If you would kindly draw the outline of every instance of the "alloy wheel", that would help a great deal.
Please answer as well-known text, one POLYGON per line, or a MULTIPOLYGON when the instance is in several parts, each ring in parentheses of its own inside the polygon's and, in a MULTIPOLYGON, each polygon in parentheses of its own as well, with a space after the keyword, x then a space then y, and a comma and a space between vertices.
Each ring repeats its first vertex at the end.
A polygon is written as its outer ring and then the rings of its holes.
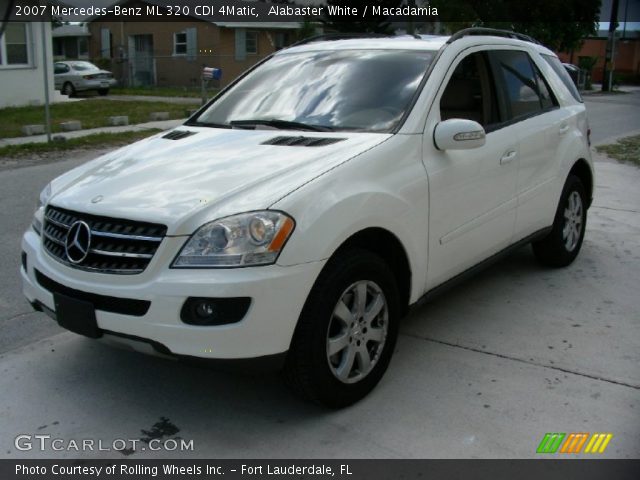
POLYGON ((334 308, 327 333, 326 346, 327 359, 331 370, 334 376, 343 383, 354 383, 360 381, 372 371, 379 359, 384 347, 388 331, 388 306, 382 289, 374 282, 366 280, 362 280, 352 284, 344 291, 334 308))

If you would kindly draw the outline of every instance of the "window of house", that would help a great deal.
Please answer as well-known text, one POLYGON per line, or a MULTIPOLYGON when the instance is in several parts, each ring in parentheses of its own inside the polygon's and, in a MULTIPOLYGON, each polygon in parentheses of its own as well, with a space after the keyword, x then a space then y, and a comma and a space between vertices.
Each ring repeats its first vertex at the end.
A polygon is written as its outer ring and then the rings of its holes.
POLYGON ((245 49, 247 54, 258 54, 258 32, 252 31, 246 31, 245 49))
POLYGON ((174 46, 173 55, 187 55, 187 36, 186 32, 180 32, 178 33, 174 33, 174 46))
POLYGON ((287 33, 278 32, 275 36, 275 50, 279 50, 289 45, 289 34, 287 33))
POLYGON ((62 38, 53 38, 52 40, 53 52, 54 56, 59 57, 64 57, 65 52, 64 49, 64 42, 62 38))
POLYGON ((88 42, 86 37, 80 37, 78 40, 78 58, 84 58, 88 57, 88 42))
POLYGON ((101 28, 101 58, 113 58, 112 45, 112 34, 108 28, 101 28))
POLYGON ((30 60, 29 55, 29 26, 25 23, 8 23, 4 33, 0 40, 0 65, 4 66, 19 65, 28 65, 30 60))

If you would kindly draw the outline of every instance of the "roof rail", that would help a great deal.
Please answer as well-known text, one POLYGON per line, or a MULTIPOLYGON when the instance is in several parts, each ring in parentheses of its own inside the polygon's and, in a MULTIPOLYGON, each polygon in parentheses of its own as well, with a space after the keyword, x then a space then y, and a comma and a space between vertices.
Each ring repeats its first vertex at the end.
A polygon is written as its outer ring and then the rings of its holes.
POLYGON ((455 41, 467 36, 478 35, 497 36, 517 39, 541 45, 541 43, 535 39, 527 35, 507 30, 479 27, 473 27, 458 31, 449 38, 446 43, 450 44, 455 41))
POLYGON ((288 48, 307 44, 322 41, 331 41, 351 39, 364 38, 387 38, 392 37, 392 35, 377 33, 329 33, 327 34, 322 34, 310 37, 299 41, 289 46, 288 48))

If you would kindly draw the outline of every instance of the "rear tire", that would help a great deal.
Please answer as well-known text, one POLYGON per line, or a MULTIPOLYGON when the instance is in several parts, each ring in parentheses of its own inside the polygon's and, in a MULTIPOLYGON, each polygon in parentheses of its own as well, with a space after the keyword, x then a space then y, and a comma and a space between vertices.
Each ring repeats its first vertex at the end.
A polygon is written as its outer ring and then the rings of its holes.
POLYGON ((339 253, 330 260, 318 278, 305 304, 294 335, 285 366, 285 378, 290 387, 300 396, 331 408, 340 408, 353 404, 368 394, 377 384, 387 368, 396 343, 400 313, 399 296, 395 276, 382 258, 366 250, 354 249, 339 253))
POLYGON ((579 253, 584 238, 587 216, 587 200, 584 186, 580 178, 574 175, 570 175, 565 184, 556 213, 551 232, 543 239, 532 244, 533 250, 536 257, 542 264, 556 268, 567 266, 573 262, 579 253))
POLYGON ((62 89, 61 93, 70 97, 74 97, 76 96, 76 92, 75 88, 71 82, 65 82, 62 88, 62 89))
POLYGON ((99 95, 104 96, 108 95, 109 91, 109 89, 98 89, 98 91, 99 95))

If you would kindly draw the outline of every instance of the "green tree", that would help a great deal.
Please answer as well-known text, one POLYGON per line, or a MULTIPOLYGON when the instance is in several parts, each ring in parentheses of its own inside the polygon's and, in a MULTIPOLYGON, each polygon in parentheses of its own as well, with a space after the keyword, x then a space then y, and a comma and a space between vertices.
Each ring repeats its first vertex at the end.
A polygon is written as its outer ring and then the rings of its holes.
POLYGON ((600 0, 449 0, 431 0, 430 4, 438 9, 439 18, 445 22, 445 26, 452 32, 469 26, 507 29, 532 36, 551 49, 558 51, 571 51, 579 48, 585 37, 596 33, 601 4, 600 0))
POLYGON ((297 40, 299 41, 316 35, 316 25, 309 17, 305 17, 304 21, 301 23, 301 27, 297 30, 296 35, 297 40))

